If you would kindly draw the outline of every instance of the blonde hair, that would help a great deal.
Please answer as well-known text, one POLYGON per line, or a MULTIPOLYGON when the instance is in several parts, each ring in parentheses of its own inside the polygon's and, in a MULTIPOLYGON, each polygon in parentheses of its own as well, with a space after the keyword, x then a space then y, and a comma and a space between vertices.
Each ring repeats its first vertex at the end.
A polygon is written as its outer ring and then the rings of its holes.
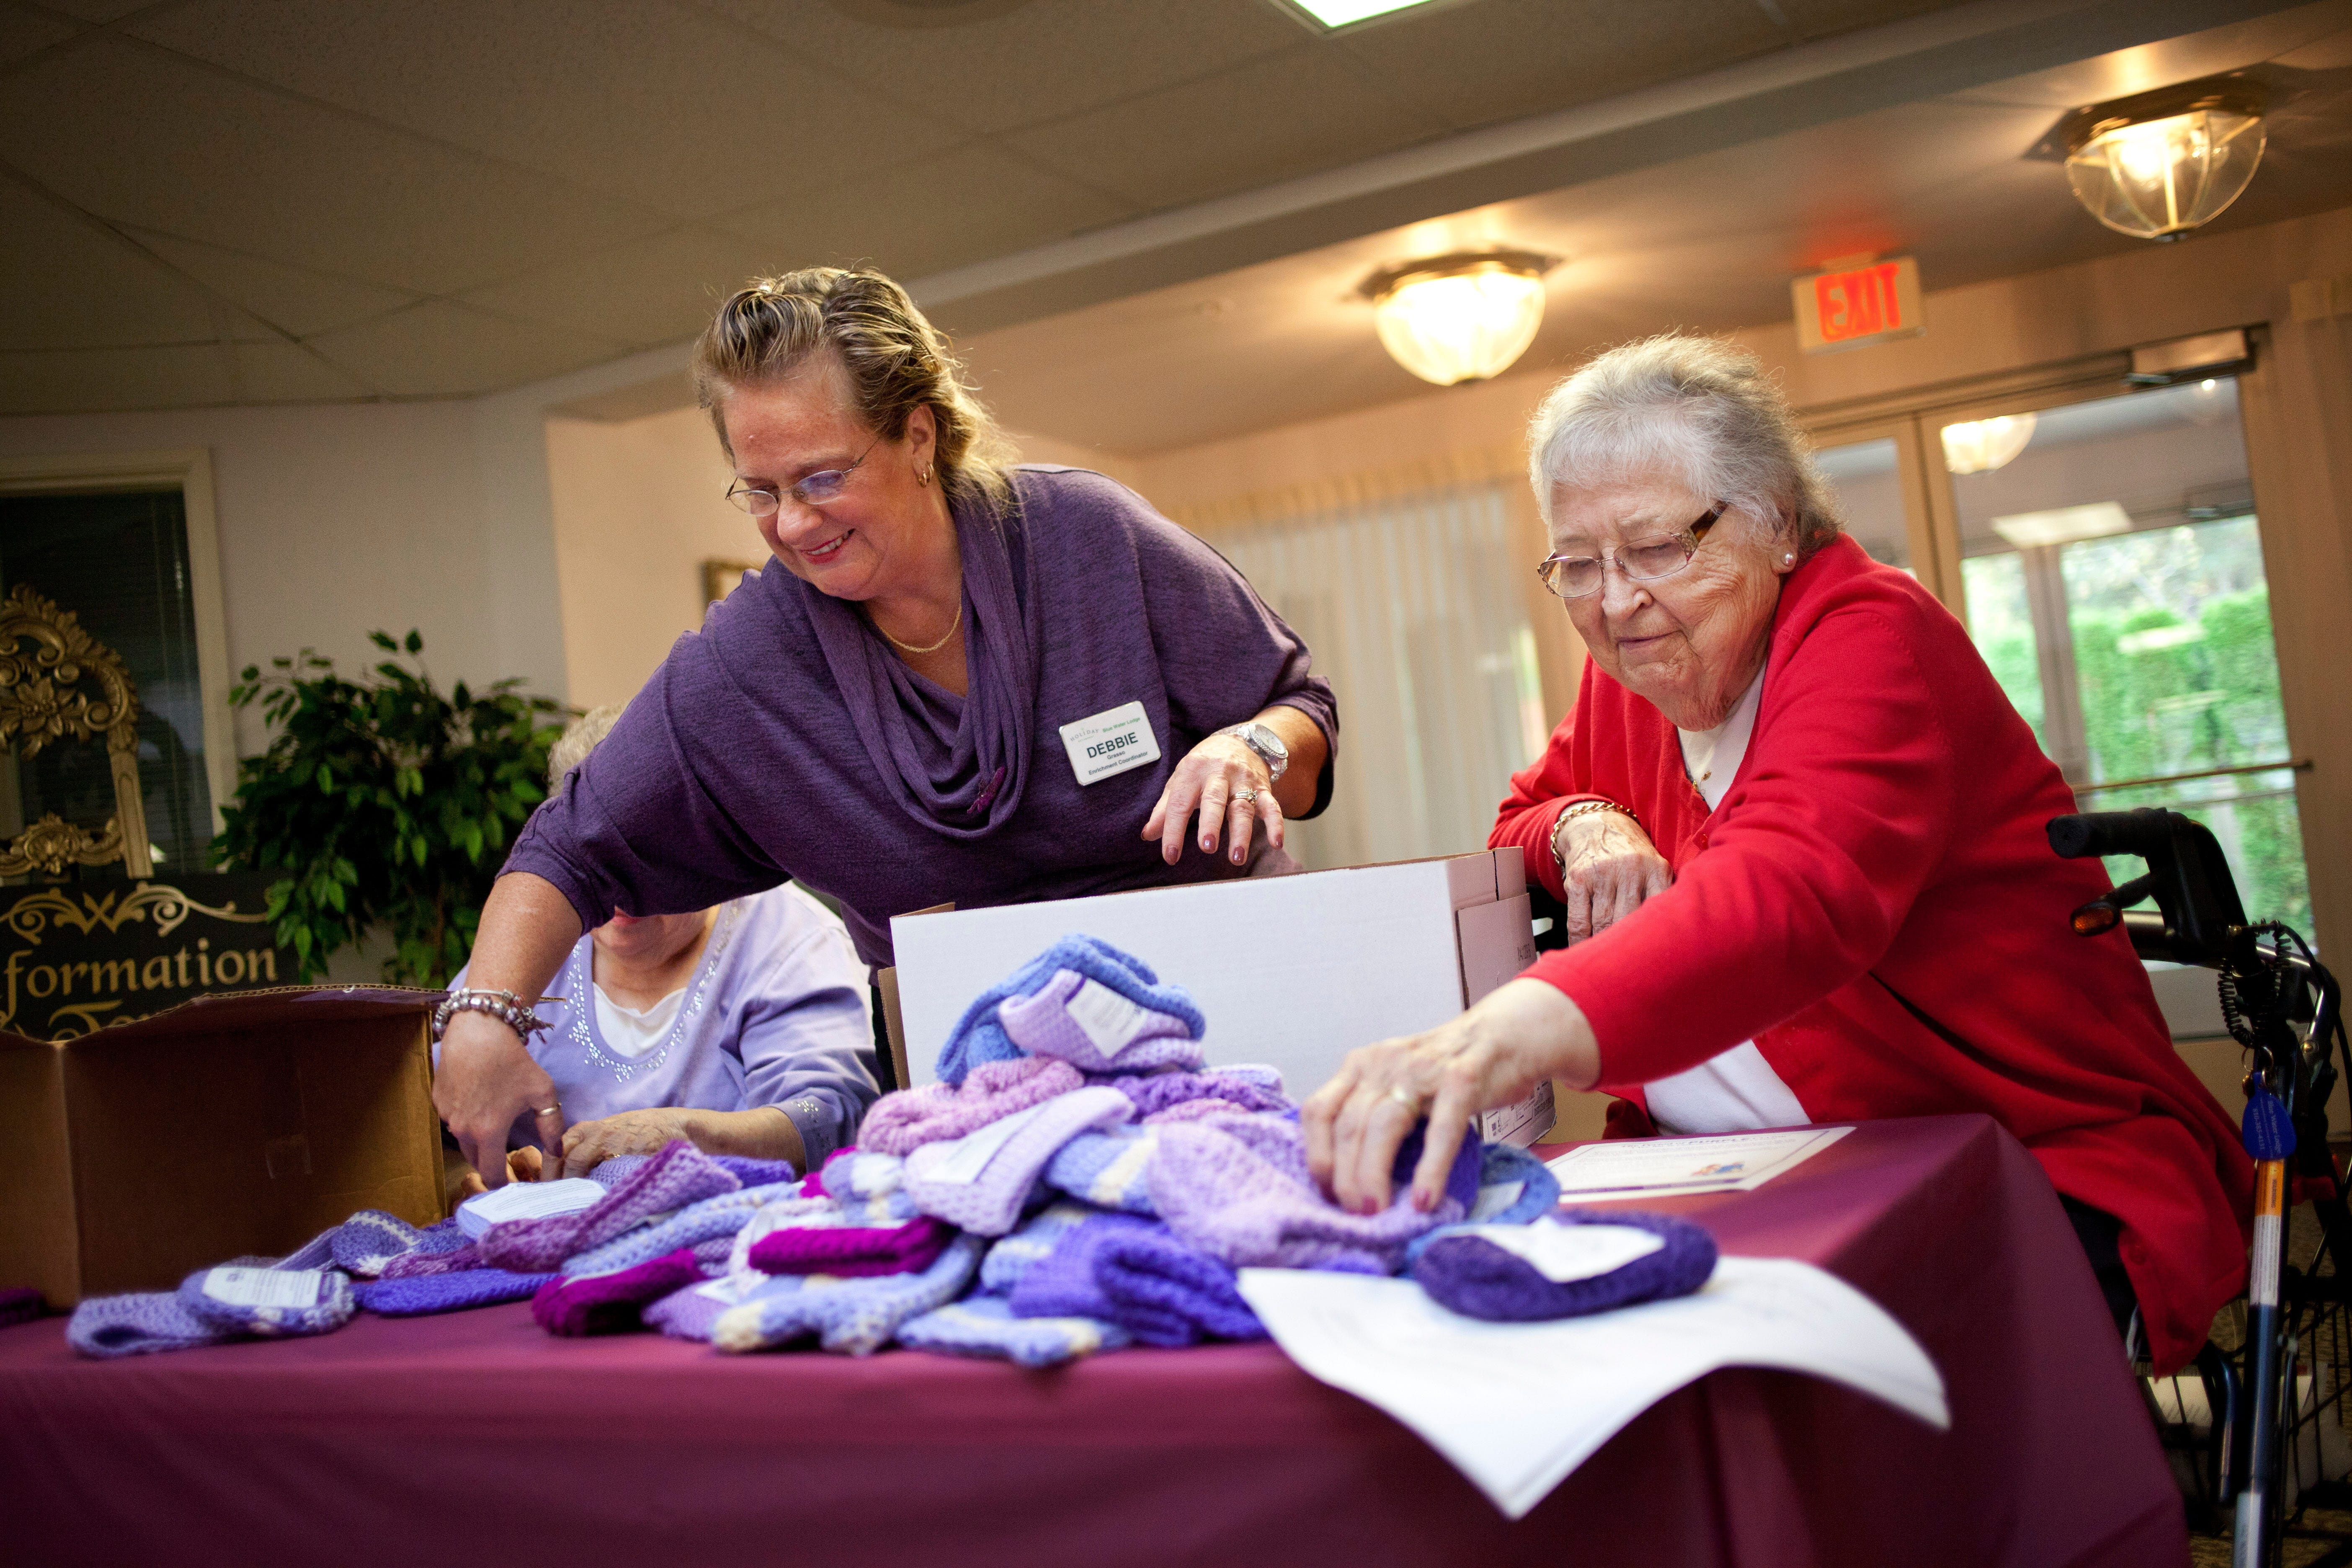
POLYGON ((726 300, 695 345, 692 366, 698 405, 710 413, 721 443, 732 458, 720 403, 743 387, 772 383, 792 374, 821 352, 831 351, 846 372, 856 412, 875 435, 893 442, 903 438, 915 408, 930 407, 936 426, 935 462, 945 492, 951 500, 983 502, 992 510, 1010 504, 1012 447, 964 380, 964 367, 901 287, 884 274, 863 268, 812 268, 756 279, 726 300))
POLYGON ((611 703, 591 710, 571 722, 551 750, 548 762, 551 792, 560 792, 564 779, 604 737, 625 710, 626 703, 611 703))
POLYGON ((1544 522, 1550 525, 1553 490, 1663 473, 1677 477, 1696 494, 1745 507, 1792 530, 1798 552, 1807 556, 1839 534, 1843 525, 1836 502, 1789 405, 1751 352, 1722 340, 1668 332, 1607 351, 1559 383, 1539 405, 1529 427, 1529 476, 1544 522))

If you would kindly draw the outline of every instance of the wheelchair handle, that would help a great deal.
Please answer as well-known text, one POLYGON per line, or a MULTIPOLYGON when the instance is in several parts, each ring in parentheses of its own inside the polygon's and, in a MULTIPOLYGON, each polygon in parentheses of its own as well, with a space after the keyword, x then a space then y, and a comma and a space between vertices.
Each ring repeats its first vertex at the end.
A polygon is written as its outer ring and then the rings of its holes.
POLYGON ((2159 807, 2144 807, 2136 810, 2076 814, 2051 818, 2045 830, 2053 849, 2063 858, 2130 855, 2152 859, 2169 851, 2172 841, 2171 814, 2159 807))

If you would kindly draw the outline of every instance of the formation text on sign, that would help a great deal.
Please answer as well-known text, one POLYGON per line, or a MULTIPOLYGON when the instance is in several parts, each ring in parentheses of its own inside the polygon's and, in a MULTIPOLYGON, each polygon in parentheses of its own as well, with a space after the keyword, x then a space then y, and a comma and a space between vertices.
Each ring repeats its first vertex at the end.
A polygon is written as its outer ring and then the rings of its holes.
POLYGON ((1832 269, 1795 280, 1792 287, 1801 346, 1808 353, 1832 351, 1917 334, 1923 331, 1916 260, 1907 257, 1832 269))
POLYGON ((68 1038, 159 1012, 195 995, 288 984, 297 977, 293 953, 277 948, 264 912, 274 873, 225 872, 128 882, 102 881, 0 889, 0 1028, 36 1039, 68 1038))

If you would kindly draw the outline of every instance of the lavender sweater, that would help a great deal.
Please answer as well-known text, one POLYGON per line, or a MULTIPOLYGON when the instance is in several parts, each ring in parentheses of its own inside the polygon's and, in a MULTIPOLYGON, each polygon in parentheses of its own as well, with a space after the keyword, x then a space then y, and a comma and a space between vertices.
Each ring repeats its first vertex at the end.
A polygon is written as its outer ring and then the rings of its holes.
MULTIPOLYGON (((1139 831, 1175 766, 1204 736, 1281 702, 1307 713, 1337 752, 1337 705, 1304 645, 1227 562, 1113 480, 1083 469, 1025 466, 1014 473, 1018 509, 1000 524, 959 508, 971 691, 963 700, 907 669, 849 605, 824 596, 772 562, 713 609, 701 632, 684 635, 614 728, 525 827, 504 868, 540 875, 562 891, 587 929, 620 910, 639 915, 695 910, 796 879, 840 899, 860 956, 877 967, 893 963, 887 922, 892 916, 947 902, 971 909, 1236 876, 1272 866, 1262 848, 1246 869, 1200 853, 1191 834, 1183 860, 1170 868, 1139 831), (1158 762, 1080 786, 1058 729, 1129 702, 1141 703, 1161 751, 1158 762)), ((1313 811, 1327 805, 1331 771, 1327 765, 1313 811)))

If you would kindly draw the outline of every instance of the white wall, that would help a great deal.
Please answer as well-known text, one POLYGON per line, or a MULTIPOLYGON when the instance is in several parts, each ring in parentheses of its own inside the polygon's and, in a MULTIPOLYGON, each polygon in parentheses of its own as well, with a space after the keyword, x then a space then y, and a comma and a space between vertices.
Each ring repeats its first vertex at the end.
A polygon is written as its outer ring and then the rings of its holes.
MULTIPOLYGON (((226 634, 232 670, 312 647, 351 672, 371 656, 366 632, 421 630, 433 672, 444 681, 522 675, 539 690, 562 693, 561 645, 518 643, 502 637, 499 545, 485 510, 476 442, 476 407, 464 403, 211 410, 0 420, 0 457, 52 457, 204 447, 212 454, 226 634)), ((264 743, 257 712, 246 713, 238 725, 238 751, 249 754, 264 743)), ((537 579, 507 585, 522 598, 547 592, 552 572, 542 566, 537 579)))

